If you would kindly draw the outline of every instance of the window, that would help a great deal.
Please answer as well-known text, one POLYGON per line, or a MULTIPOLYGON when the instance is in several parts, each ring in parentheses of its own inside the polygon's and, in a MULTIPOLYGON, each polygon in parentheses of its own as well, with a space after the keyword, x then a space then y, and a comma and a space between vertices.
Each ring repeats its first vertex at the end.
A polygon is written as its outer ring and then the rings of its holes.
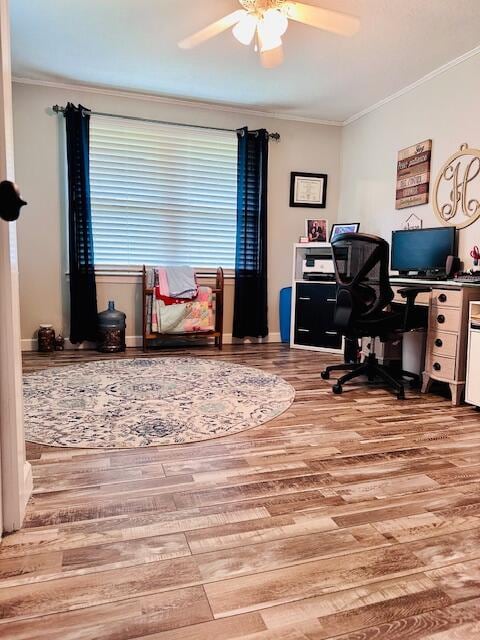
POLYGON ((235 133, 145 122, 111 117, 93 115, 91 119, 90 154, 91 192, 95 258, 96 265, 188 265, 198 268, 234 267, 235 259, 237 169, 237 139, 235 133))

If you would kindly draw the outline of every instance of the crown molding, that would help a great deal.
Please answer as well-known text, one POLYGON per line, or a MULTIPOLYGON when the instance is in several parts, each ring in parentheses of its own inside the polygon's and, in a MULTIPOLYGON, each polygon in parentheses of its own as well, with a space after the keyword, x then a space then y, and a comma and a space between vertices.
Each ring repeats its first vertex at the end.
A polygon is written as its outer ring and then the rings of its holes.
POLYGON ((274 119, 312 124, 339 127, 343 126, 342 121, 332 121, 258 110, 241 107, 208 102, 184 100, 147 93, 108 88, 98 86, 42 80, 20 77, 13 77, 12 82, 16 84, 46 87, 71 91, 80 91, 95 94, 154 102, 162 104, 187 107, 213 111, 232 113, 249 116, 265 117, 274 119))
POLYGON ((401 97, 409 92, 460 64, 477 55, 480 54, 480 45, 436 69, 418 80, 395 93, 387 97, 365 109, 353 115, 344 121, 341 125, 346 126, 352 123, 370 113, 380 108, 386 104, 401 97))
POLYGON ((71 91, 82 91, 87 93, 107 95, 117 97, 155 102, 161 104, 194 108, 206 110, 233 113, 241 115, 264 117, 287 121, 338 127, 345 127, 387 104, 399 98, 480 53, 480 45, 434 70, 411 84, 342 121, 333 121, 251 109, 243 107, 206 102, 185 100, 146 93, 89 85, 34 79, 22 77, 13 77, 12 82, 16 84, 46 87, 71 91))

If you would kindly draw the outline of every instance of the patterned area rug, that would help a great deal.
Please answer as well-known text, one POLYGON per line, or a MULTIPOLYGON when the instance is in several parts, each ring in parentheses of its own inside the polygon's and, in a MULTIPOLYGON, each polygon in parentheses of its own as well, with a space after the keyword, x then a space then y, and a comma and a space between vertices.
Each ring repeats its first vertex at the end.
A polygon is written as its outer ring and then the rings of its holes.
POLYGON ((184 357, 165 357, 152 359, 132 359, 101 361, 49 369, 24 376, 25 414, 26 440, 51 446, 89 448, 130 448, 177 444, 205 440, 235 433, 263 424, 282 413, 292 404, 295 394, 294 388, 281 378, 256 369, 216 360, 184 357))

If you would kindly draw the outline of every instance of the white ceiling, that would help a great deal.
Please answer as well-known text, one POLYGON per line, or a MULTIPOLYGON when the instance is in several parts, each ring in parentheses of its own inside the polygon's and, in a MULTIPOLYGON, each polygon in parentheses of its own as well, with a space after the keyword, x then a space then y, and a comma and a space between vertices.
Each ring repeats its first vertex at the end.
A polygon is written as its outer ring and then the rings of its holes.
POLYGON ((337 121, 343 121, 403 88, 474 48, 480 44, 480 0, 305 0, 312 4, 356 15, 361 19, 361 31, 352 38, 344 38, 292 22, 284 38, 286 60, 282 67, 267 71, 260 66, 256 54, 239 43, 227 32, 193 51, 179 50, 176 45, 177 41, 224 15, 240 7, 237 0, 11 0, 13 68, 15 77, 86 84, 231 105, 299 117, 337 121))

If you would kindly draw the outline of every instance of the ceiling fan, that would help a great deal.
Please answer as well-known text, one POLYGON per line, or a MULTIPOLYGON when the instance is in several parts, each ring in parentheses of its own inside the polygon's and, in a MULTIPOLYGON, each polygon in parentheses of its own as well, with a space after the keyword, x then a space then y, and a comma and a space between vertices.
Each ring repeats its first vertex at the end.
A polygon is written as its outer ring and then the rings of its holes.
POLYGON ((282 37, 288 29, 290 19, 310 26, 344 36, 352 36, 358 31, 360 24, 358 18, 343 13, 289 0, 238 0, 243 8, 233 12, 213 23, 194 34, 179 42, 179 48, 190 49, 195 47, 231 28, 234 36, 239 42, 247 46, 255 41, 255 50, 260 52, 262 65, 267 68, 275 67, 283 62, 282 37))

